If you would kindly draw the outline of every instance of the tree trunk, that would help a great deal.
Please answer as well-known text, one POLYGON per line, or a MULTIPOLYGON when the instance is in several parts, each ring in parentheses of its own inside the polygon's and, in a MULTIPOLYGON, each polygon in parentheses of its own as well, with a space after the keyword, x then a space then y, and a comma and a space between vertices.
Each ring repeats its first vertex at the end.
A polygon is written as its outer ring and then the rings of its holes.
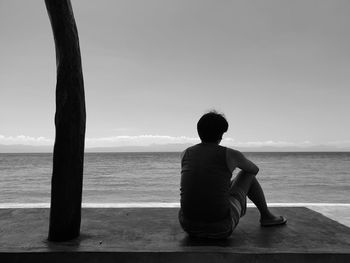
POLYGON ((55 42, 57 74, 56 95, 56 110, 55 119, 56 135, 53 156, 53 168, 51 186, 51 200, 49 234, 47 238, 51 241, 63 241, 72 239, 79 236, 80 232, 82 191, 84 152, 85 128, 86 117, 83 78, 78 35, 77 29, 70 0, 45 0, 46 6, 51 23, 55 42))

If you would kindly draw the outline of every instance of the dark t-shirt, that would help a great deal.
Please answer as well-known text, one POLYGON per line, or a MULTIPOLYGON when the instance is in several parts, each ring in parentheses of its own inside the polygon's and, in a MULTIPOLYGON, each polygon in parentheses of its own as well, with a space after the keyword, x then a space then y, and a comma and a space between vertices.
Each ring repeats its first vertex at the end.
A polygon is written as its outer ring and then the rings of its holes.
POLYGON ((181 163, 181 183, 180 187, 181 201, 181 209, 184 217, 189 220, 205 222, 212 222, 219 221, 226 218, 230 215, 229 198, 229 191, 232 174, 227 166, 226 157, 226 148, 216 144, 208 143, 201 143, 188 148, 184 153, 181 163))

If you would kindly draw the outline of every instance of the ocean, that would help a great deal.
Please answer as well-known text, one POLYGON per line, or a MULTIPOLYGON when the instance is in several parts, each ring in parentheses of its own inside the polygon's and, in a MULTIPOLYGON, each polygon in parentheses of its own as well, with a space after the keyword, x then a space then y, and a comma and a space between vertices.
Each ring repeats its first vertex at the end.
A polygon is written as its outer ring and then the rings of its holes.
MULTIPOLYGON (((99 204, 114 203, 140 203, 149 202, 174 203, 179 202, 180 160, 180 153, 85 153, 83 196, 83 202, 99 204)), ((268 153, 245 153, 245 155, 259 166, 260 171, 257 176, 265 192, 267 203, 350 203, 350 152, 303 152, 297 153, 293 152, 285 153, 270 152, 268 153)), ((0 204, 33 204, 50 202, 50 188, 52 168, 52 154, 48 153, 0 153, 0 204)))

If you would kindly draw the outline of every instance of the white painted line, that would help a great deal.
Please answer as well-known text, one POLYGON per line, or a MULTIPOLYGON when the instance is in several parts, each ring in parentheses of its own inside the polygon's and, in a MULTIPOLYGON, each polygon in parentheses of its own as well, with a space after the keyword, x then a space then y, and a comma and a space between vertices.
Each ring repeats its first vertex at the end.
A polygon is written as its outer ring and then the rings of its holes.
MULTIPOLYGON (((133 202, 131 203, 83 203, 81 207, 88 208, 150 208, 154 207, 163 208, 176 208, 180 207, 180 204, 176 202, 172 203, 154 202, 133 202)), ((268 206, 273 207, 308 207, 312 206, 317 207, 339 207, 350 208, 350 203, 268 203, 268 206)), ((11 208, 49 208, 51 204, 47 203, 0 203, 0 209, 11 208)), ((255 207, 253 203, 248 203, 247 206, 250 207, 255 207)))
MULTIPOLYGON (((350 204, 348 203, 268 203, 268 206, 273 207, 305 207, 309 206, 324 207, 349 207, 350 209, 350 204)), ((256 206, 252 203, 248 203, 247 206, 250 207, 254 207, 256 206)))

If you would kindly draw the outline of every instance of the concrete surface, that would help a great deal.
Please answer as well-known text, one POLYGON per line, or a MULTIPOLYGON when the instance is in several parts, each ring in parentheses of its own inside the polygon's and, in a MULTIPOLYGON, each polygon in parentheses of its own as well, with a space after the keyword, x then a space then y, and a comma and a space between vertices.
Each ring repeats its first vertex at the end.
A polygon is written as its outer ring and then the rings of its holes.
POLYGON ((325 216, 334 220, 346 226, 350 227, 350 207, 348 206, 340 206, 342 205, 334 206, 320 206, 311 205, 306 207, 309 208, 324 215, 325 216))
POLYGON ((288 225, 263 229, 258 223, 259 216, 256 208, 249 208, 246 215, 235 230, 231 238, 221 241, 193 240, 188 238, 179 225, 177 219, 178 208, 84 208, 82 220, 81 237, 73 241, 61 243, 53 243, 47 242, 48 219, 49 209, 33 208, 0 209, 0 262, 182 262, 297 262, 350 262, 350 228, 341 224, 305 207, 272 207, 273 212, 288 217, 288 225))

